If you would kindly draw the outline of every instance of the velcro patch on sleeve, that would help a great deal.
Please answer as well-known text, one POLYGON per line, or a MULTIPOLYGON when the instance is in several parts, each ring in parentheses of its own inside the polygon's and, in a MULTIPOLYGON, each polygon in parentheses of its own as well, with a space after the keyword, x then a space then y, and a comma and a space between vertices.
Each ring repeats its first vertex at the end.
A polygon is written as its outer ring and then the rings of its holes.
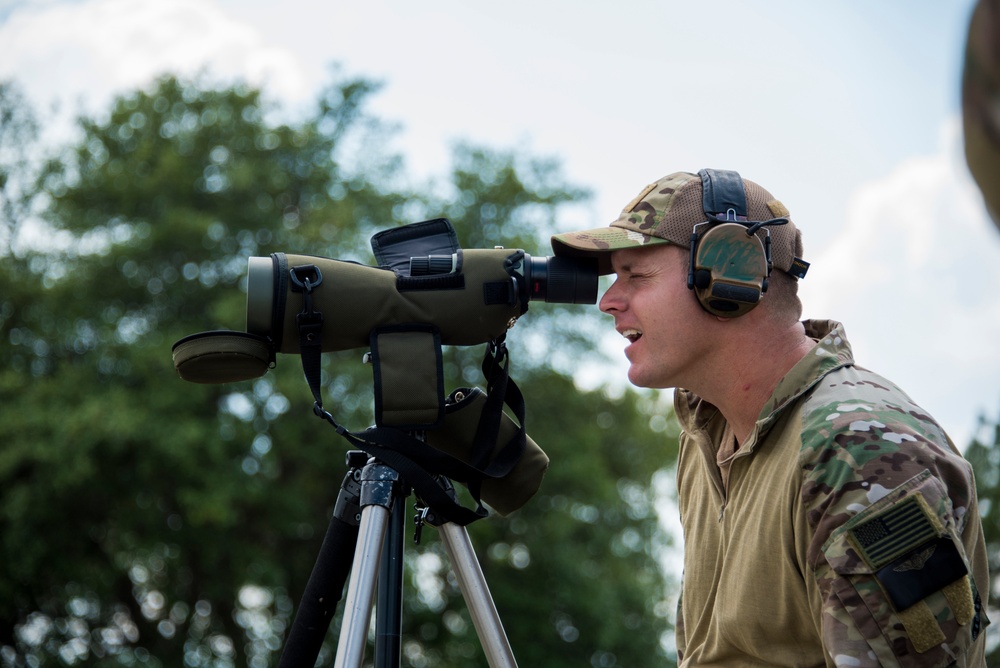
POLYGON ((900 619, 915 650, 919 653, 924 653, 936 646, 946 641, 946 637, 930 609, 924 602, 899 613, 900 619))

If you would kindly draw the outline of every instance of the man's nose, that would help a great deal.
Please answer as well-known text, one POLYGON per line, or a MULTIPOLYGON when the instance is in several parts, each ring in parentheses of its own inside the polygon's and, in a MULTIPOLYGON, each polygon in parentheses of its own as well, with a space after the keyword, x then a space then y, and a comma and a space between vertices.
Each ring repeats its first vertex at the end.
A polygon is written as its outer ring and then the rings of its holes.
POLYGON ((623 302, 617 280, 615 280, 599 301, 599 307, 602 312, 610 314, 614 311, 621 311, 623 308, 623 302))

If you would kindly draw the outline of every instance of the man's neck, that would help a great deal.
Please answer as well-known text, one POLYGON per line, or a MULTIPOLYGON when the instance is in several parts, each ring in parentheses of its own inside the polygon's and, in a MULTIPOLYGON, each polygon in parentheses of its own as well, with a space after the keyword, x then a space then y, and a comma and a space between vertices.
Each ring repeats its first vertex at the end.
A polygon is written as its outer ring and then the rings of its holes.
POLYGON ((797 324, 776 334, 772 332, 768 336, 749 340, 768 341, 766 345, 754 346, 743 343, 724 356, 708 392, 701 396, 716 406, 727 420, 739 446, 743 445, 752 433, 760 413, 779 382, 814 346, 815 342, 806 335, 801 325, 797 324))

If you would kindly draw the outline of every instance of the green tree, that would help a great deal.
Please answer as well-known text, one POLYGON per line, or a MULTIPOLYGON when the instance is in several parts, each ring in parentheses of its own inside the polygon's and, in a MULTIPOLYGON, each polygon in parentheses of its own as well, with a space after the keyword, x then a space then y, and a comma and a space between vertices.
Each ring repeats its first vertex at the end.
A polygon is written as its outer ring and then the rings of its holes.
POLYGON ((11 83, 0 82, 0 258, 11 260, 17 257, 14 248, 24 222, 30 218, 35 200, 36 190, 33 185, 37 166, 33 160, 38 144, 38 121, 17 87, 11 83))
MULTIPOLYGON (((280 357, 276 368, 257 381, 196 387, 177 379, 169 358, 171 344, 187 334, 217 328, 243 328, 246 257, 284 250, 368 261, 367 240, 376 230, 443 214, 453 218, 463 246, 540 247, 558 208, 586 195, 563 182, 555 163, 470 147, 457 149, 453 200, 443 201, 402 188, 401 158, 371 149, 384 144, 386 127, 363 110, 376 87, 366 80, 341 78, 321 94, 313 114, 296 124, 273 123, 258 91, 243 86, 215 89, 167 77, 148 90, 121 96, 102 120, 81 119, 79 142, 42 171, 35 194, 49 202, 41 212, 47 240, 0 264, 0 534, 4 567, 0 572, 0 660, 11 665, 57 657, 66 664, 274 665, 325 529, 343 470, 344 442, 311 415, 311 400, 296 357, 280 357)), ((539 497, 509 518, 489 518, 470 527, 515 650, 527 665, 661 665, 656 648, 668 626, 662 608, 668 585, 657 565, 657 548, 664 540, 652 508, 651 475, 672 463, 677 442, 668 434, 651 434, 647 422, 665 410, 632 393, 617 400, 575 389, 568 374, 593 321, 578 308, 535 305, 511 335, 513 373, 528 398, 528 430, 554 460, 539 497), (544 348, 558 345, 556 371, 544 348)), ((407 565, 421 595, 407 598, 408 665, 475 665, 475 636, 440 558, 440 548, 430 530, 426 546, 407 565)), ((356 350, 325 355, 323 394, 339 420, 352 427, 371 422, 371 379, 356 350)), ((475 384, 481 349, 447 350, 447 383, 452 386, 475 384)), ((31 119, 15 98, 0 97, 0 105, 31 119)))
POLYGON ((988 593, 990 600, 988 614, 993 624, 987 628, 987 634, 995 639, 987 642, 987 665, 1000 665, 1000 644, 995 640, 999 637, 996 623, 1000 616, 1000 609, 995 600, 996 592, 1000 590, 1000 417, 996 420, 991 420, 982 415, 976 435, 965 452, 965 456, 972 465, 975 472, 980 514, 982 521, 987 548, 991 585, 988 593))

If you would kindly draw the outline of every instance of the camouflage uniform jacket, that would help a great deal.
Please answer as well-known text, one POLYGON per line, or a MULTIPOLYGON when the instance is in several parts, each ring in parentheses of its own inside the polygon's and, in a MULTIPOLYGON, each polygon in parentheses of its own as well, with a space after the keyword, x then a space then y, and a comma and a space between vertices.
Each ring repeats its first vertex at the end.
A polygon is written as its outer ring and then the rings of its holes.
POLYGON ((988 584, 985 548, 972 471, 938 424, 892 383, 855 365, 841 324, 830 321, 806 321, 806 332, 818 345, 783 377, 761 412, 752 433, 731 458, 725 484, 716 458, 721 443, 734 439, 717 408, 684 390, 676 390, 675 408, 683 429, 677 475, 680 512, 684 535, 684 582, 676 626, 680 666, 983 666, 988 584))

